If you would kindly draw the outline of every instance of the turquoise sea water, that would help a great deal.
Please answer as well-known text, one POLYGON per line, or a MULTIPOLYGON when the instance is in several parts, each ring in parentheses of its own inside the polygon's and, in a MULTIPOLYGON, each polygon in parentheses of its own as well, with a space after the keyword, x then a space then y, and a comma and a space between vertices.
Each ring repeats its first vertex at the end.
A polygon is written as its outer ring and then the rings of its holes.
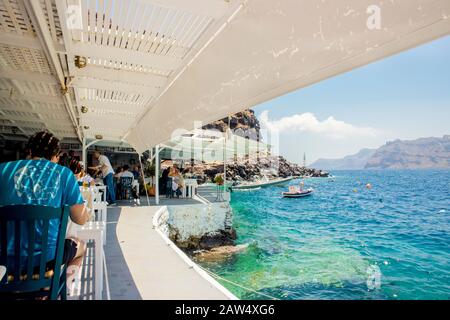
MULTIPOLYGON (((219 262, 201 262, 203 266, 224 278, 272 297, 282 299, 450 299, 450 170, 398 171, 337 171, 333 179, 323 178, 305 179, 305 187, 315 188, 315 195, 300 199, 283 199, 280 195, 287 187, 271 187, 249 192, 233 192, 232 205, 234 212, 234 224, 237 230, 239 244, 249 244, 247 250, 219 262), (372 190, 365 187, 366 183, 372 184, 372 190)), ((219 281, 242 299, 257 299, 268 298, 247 291, 224 281, 219 281)), ((294 180, 291 185, 298 184, 300 180, 294 180)))

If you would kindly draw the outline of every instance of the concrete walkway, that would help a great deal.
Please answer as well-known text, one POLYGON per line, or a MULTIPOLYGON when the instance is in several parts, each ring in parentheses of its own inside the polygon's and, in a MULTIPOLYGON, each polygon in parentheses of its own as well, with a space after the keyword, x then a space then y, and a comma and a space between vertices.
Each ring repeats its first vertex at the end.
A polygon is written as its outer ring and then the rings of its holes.
POLYGON ((222 299, 229 299, 226 295, 191 268, 187 264, 162 238, 153 228, 152 223, 153 216, 160 207, 153 206, 149 207, 126 207, 108 208, 108 218, 107 243, 105 247, 106 264, 108 269, 108 277, 111 299, 181 299, 192 300, 203 299, 207 300, 222 299))

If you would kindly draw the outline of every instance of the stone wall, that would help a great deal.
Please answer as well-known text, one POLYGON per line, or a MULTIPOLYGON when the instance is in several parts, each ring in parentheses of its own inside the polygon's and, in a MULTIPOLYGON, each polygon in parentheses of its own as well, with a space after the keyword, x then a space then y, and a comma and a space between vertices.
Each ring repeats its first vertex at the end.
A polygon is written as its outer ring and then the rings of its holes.
POLYGON ((159 228, 180 248, 192 250, 199 249, 209 249, 220 246, 229 245, 234 245, 236 234, 232 226, 232 209, 226 201, 222 203, 200 204, 177 206, 168 206, 167 211, 161 215, 158 224, 159 228))

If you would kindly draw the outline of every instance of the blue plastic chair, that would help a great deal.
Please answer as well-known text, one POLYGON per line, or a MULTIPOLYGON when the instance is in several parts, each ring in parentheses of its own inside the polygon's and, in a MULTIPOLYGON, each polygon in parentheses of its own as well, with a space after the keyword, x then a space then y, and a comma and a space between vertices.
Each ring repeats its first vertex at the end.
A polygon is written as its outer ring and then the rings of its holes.
POLYGON ((133 179, 132 177, 121 177, 120 179, 121 199, 129 199, 132 197, 133 193, 132 187, 133 179))
POLYGON ((62 265, 65 242, 65 237, 70 209, 69 207, 57 208, 33 205, 12 205, 0 207, 0 265, 6 266, 7 272, 0 282, 0 299, 22 299, 42 297, 47 297, 51 300, 56 300, 59 296, 63 300, 67 299, 66 278, 66 265, 62 265), (49 223, 53 218, 60 221, 56 245, 55 260, 51 262, 47 261, 47 251, 49 223), (8 257, 8 244, 9 232, 14 233, 14 255, 8 257), (41 243, 42 254, 36 257, 34 253, 35 243, 41 243), (42 234, 40 237, 36 232, 37 223, 42 223, 42 234), (20 235, 26 232, 28 242, 23 244, 20 235), (27 248, 27 256, 25 257, 20 254, 22 248, 27 248))

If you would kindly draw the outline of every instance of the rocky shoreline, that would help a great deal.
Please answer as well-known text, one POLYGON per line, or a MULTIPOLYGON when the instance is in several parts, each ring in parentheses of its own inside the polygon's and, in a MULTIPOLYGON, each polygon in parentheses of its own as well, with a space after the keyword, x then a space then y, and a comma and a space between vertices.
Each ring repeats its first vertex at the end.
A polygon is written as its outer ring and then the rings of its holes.
MULTIPOLYGON (((329 173, 325 171, 301 166, 290 162, 281 156, 270 156, 268 157, 263 157, 258 159, 240 160, 231 163, 227 163, 227 170, 226 175, 228 180, 237 182, 242 181, 255 181, 266 177, 270 179, 291 177, 329 177, 329 173)), ((212 181, 216 175, 224 172, 224 168, 223 164, 207 167, 203 171, 207 178, 212 181)))
MULTIPOLYGON (((278 178, 297 177, 328 177, 329 173, 325 171, 309 168, 287 161, 284 157, 268 155, 255 154, 244 158, 235 159, 226 163, 226 180, 236 184, 242 181, 246 181, 250 182, 268 178, 270 180, 278 178)), ((180 238, 180 231, 173 227, 169 228, 170 237, 178 246, 195 259, 204 260, 211 260, 222 259, 240 251, 245 250, 246 246, 242 245, 236 246, 235 241, 237 237, 236 230, 232 228, 231 217, 224 229, 201 235, 184 238, 180 238)), ((260 140, 260 127, 259 122, 252 110, 245 110, 234 115, 229 118, 221 119, 203 127, 205 129, 211 129, 225 132, 228 127, 236 134, 254 140, 260 140)), ((192 173, 196 176, 199 183, 214 182, 216 175, 224 173, 224 164, 204 164, 196 165, 192 173)))

